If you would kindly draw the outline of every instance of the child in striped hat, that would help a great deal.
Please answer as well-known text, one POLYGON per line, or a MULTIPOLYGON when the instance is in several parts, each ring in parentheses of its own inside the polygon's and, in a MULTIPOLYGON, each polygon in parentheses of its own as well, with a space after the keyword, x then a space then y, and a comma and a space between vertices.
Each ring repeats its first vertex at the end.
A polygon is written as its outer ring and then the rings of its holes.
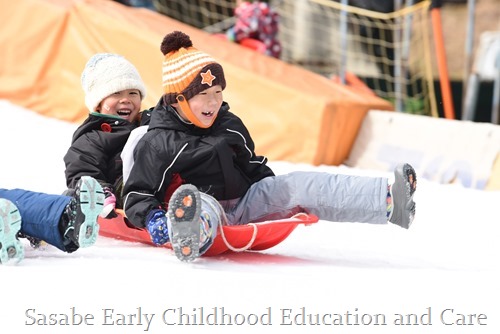
POLYGON ((400 164, 395 171, 395 183, 389 186, 387 178, 366 177, 313 172, 296 172, 276 176, 267 165, 267 159, 256 154, 253 140, 241 119, 231 112, 222 95, 226 83, 222 66, 209 55, 195 48, 187 34, 177 31, 165 36, 160 48, 164 55, 163 68, 163 96, 151 113, 149 128, 138 141, 133 152, 134 163, 124 186, 124 208, 129 221, 138 228, 147 229, 153 242, 160 245, 170 241, 177 257, 184 261, 194 260, 210 248, 221 224, 238 225, 288 217, 301 212, 313 213, 323 220, 383 224, 389 221, 407 229, 413 221, 415 210, 413 195, 416 189, 416 173, 409 164, 400 164))

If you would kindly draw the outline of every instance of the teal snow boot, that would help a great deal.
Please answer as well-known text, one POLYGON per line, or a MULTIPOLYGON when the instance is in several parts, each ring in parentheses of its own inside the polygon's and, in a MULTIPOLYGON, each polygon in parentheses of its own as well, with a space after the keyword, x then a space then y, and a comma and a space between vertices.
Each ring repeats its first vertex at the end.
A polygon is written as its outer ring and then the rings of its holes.
MULTIPOLYGON (((83 176, 78 182, 73 196, 66 208, 61 219, 63 225, 64 237, 67 241, 74 245, 69 247, 87 247, 91 246, 96 242, 99 230, 98 217, 102 210, 104 199, 104 193, 102 188, 98 182, 93 178, 88 176, 83 176)), ((76 250, 71 248, 71 251, 76 250)))
POLYGON ((24 249, 22 244, 19 240, 17 236, 18 233, 21 228, 22 219, 17 207, 9 200, 0 198, 0 263, 4 264, 9 261, 20 262, 24 257, 24 249))

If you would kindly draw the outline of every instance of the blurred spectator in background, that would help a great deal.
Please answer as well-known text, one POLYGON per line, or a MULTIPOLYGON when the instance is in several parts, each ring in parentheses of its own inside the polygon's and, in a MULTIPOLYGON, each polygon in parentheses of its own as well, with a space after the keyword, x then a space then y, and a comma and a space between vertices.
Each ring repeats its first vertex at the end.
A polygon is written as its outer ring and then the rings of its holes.
POLYGON ((260 41, 265 45, 265 54, 276 58, 280 57, 282 47, 277 38, 278 32, 278 13, 273 9, 264 1, 255 1, 253 2, 243 1, 235 8, 235 25, 227 32, 231 39, 238 43, 248 38, 260 41))
POLYGON ((156 11, 156 9, 154 5, 153 4, 153 0, 115 0, 115 1, 128 6, 133 7, 140 7, 147 8, 151 10, 156 11))

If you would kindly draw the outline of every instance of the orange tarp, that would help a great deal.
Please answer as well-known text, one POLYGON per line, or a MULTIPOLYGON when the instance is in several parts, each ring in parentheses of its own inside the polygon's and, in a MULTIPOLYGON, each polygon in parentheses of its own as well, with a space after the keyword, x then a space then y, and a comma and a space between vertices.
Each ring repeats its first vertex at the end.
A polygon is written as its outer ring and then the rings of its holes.
POLYGON ((164 35, 174 30, 180 30, 190 35, 196 47, 214 56, 224 67, 227 84, 224 96, 232 111, 243 119, 255 140, 258 154, 265 155, 272 160, 283 160, 316 164, 340 164, 347 158, 363 118, 370 109, 391 110, 392 106, 387 102, 371 95, 361 95, 324 77, 245 48, 174 20, 151 10, 127 7, 113 1, 99 0, 1 0, 0 20, 2 27, 0 34, 0 97, 50 117, 81 123, 87 114, 80 82, 80 76, 86 62, 94 53, 107 52, 122 54, 138 68, 149 92, 142 108, 153 106, 161 96, 161 73, 162 57, 160 45, 164 35))

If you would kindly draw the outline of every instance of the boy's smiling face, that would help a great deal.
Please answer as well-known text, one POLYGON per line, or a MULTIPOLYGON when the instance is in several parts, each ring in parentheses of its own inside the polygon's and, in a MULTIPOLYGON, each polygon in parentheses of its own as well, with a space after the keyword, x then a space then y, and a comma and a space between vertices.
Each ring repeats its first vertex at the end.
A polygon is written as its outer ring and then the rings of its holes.
POLYGON ((140 111, 141 103, 141 95, 139 90, 135 89, 127 89, 114 93, 103 99, 99 105, 95 110, 101 113, 118 116, 130 122, 134 122, 137 118, 140 111))
MULTIPOLYGON (((222 86, 218 85, 209 88, 192 97, 192 98, 187 101, 192 112, 195 116, 200 122, 208 127, 211 125, 217 116, 220 108, 223 102, 222 86)), ((179 107, 178 103, 172 104, 177 110, 183 119, 188 120, 188 118, 182 111, 179 107)))

